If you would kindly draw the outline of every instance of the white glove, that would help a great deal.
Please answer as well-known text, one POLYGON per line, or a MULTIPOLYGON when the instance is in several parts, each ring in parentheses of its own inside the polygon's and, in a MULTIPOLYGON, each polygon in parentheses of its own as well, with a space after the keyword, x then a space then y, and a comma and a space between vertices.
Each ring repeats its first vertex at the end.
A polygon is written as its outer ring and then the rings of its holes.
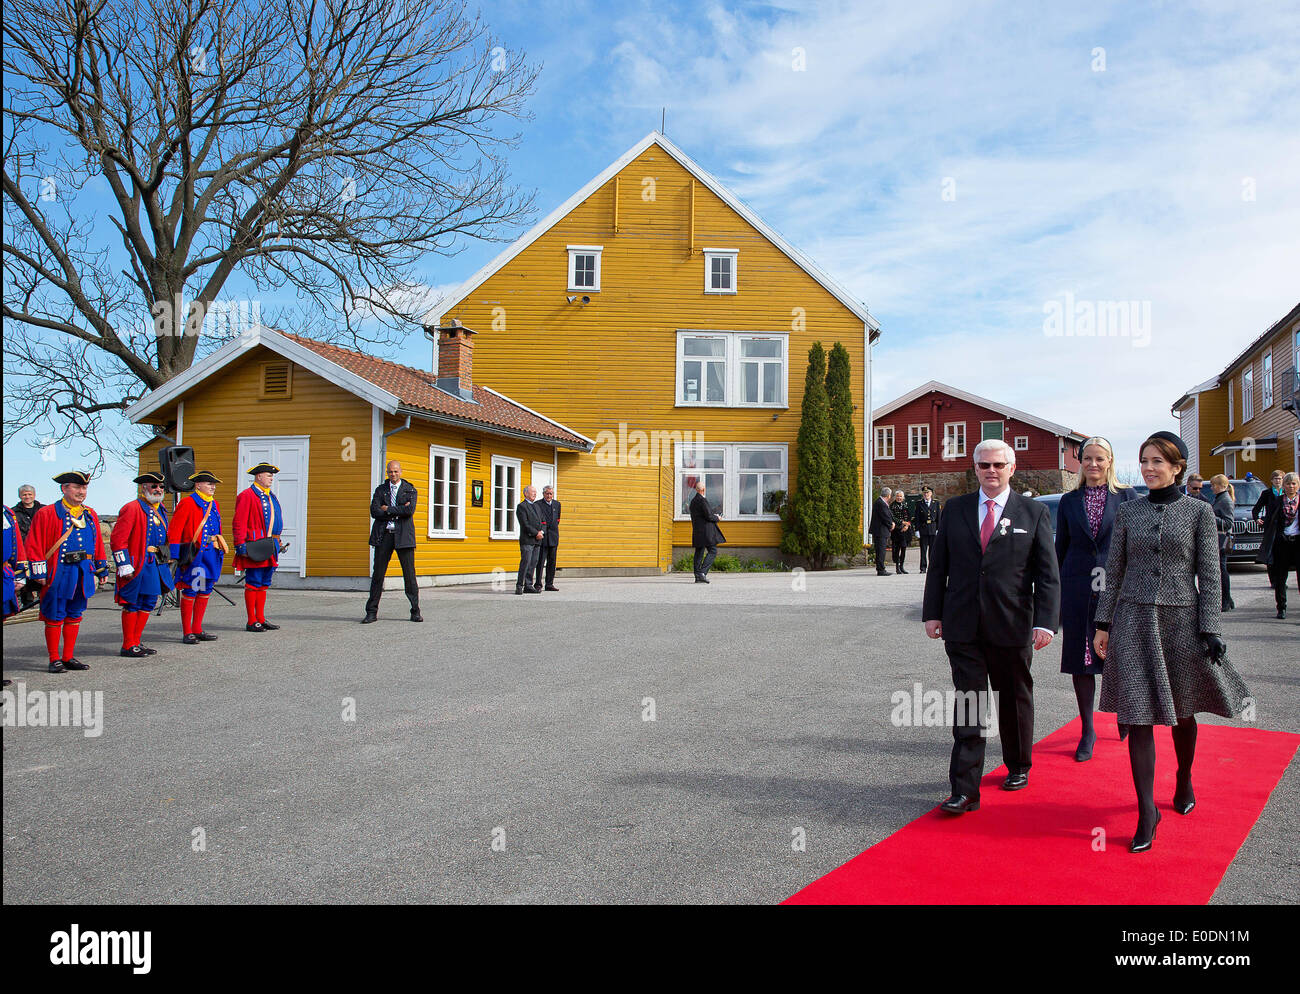
POLYGON ((135 573, 134 567, 128 564, 121 567, 117 570, 117 576, 121 578, 129 577, 135 573))

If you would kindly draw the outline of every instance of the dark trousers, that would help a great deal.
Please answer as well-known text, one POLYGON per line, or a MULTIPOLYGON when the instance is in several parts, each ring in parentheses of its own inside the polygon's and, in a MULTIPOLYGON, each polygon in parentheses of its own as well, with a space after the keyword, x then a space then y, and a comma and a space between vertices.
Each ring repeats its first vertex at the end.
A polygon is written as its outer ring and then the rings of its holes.
MULTIPOLYGON (((963 694, 973 691, 981 695, 986 693, 990 685, 997 694, 998 734, 1002 742, 1003 758, 1009 773, 1028 772, 1032 762, 1033 724, 1032 678, 1030 671, 1032 643, 1022 646, 998 646, 981 640, 976 642, 945 642, 955 690, 963 694)), ((979 712, 967 707, 958 699, 954 715, 953 732, 954 739, 949 772, 952 793, 978 798, 984 763, 985 743, 978 720, 979 712)))
POLYGON ((928 557, 929 549, 933 541, 933 536, 922 534, 918 534, 918 541, 920 552, 920 570, 925 571, 928 566, 928 557))
POLYGON ((1288 541, 1279 534, 1274 540, 1272 551, 1272 562, 1268 567, 1269 578, 1274 590, 1276 606, 1280 609, 1287 608, 1287 596, 1286 585, 1290 574, 1295 572, 1297 581, 1297 591, 1300 592, 1300 539, 1288 541))
POLYGON ((1227 559, 1228 553, 1226 549, 1221 549, 1219 554, 1221 589, 1221 606, 1226 609, 1231 598, 1230 591, 1230 579, 1228 570, 1227 559))
POLYGON ((910 541, 910 537, 908 533, 897 530, 893 533, 892 542, 892 559, 896 566, 900 567, 905 565, 906 552, 910 541))
POLYGON ((557 546, 543 545, 537 547, 539 551, 537 557, 535 586, 543 586, 543 576, 545 579, 545 586, 553 586, 556 564, 556 558, 557 546))
POLYGON ((694 554, 694 572, 696 576, 706 576, 717 554, 717 550, 716 546, 709 546, 707 547, 695 547, 694 554))
POLYGON ((885 574, 886 551, 889 547, 889 541, 890 531, 883 529, 877 529, 871 533, 874 551, 876 571, 880 574, 885 574))
POLYGON ((519 591, 532 586, 532 580, 538 558, 540 546, 536 544, 527 544, 520 542, 520 562, 515 590, 519 591))
POLYGON ((405 591, 412 611, 419 611, 419 599, 414 557, 415 548, 394 549, 394 536, 386 531, 375 548, 374 557, 374 568, 372 574, 369 597, 366 606, 366 614, 377 614, 378 608, 382 593, 387 568, 395 551, 403 572, 405 591))

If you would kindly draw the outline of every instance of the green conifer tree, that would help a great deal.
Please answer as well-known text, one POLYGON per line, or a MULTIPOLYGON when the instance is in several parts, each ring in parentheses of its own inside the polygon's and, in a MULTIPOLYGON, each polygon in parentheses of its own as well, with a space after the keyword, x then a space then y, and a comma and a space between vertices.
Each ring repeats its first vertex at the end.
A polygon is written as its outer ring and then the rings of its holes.
POLYGON ((826 383, 829 408, 829 463, 830 467, 829 504, 829 550, 832 556, 854 557, 862 552, 862 481, 856 445, 851 382, 851 363, 848 350, 838 341, 830 353, 826 383))
POLYGON ((783 519, 784 533, 781 547, 783 551, 805 557, 813 569, 824 569, 832 557, 830 523, 831 471, 830 446, 830 410, 826 386, 826 355, 820 342, 815 342, 810 350, 797 443, 797 470, 793 492, 783 519))

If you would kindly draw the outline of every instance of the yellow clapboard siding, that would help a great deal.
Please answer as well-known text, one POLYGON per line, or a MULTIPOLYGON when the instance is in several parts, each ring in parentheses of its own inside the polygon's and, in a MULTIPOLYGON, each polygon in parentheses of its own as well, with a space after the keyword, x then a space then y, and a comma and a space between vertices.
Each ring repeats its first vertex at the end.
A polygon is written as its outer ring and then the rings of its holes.
MULTIPOLYGON (((594 439, 601 430, 693 431, 716 443, 775 442, 788 445, 788 490, 797 486, 795 445, 809 348, 819 340, 827 350, 840 341, 850 354, 859 465, 864 455, 864 329, 861 320, 701 183, 694 183, 694 252, 690 248, 691 174, 665 152, 653 145, 619 173, 620 182, 609 181, 447 313, 475 331, 474 378, 594 439), (788 332, 787 409, 676 407, 677 330, 682 329, 788 332), (600 292, 567 290, 569 244, 602 245, 600 292), (736 295, 705 294, 703 248, 738 249, 736 295), (592 300, 586 305, 567 303, 567 295, 587 292, 592 300), (619 232, 612 230, 617 189, 619 232)), ((690 522, 664 521, 674 505, 670 498, 636 525, 647 533, 646 548, 662 544, 662 529, 670 528, 671 544, 689 544, 690 522)), ((780 540, 780 522, 730 522, 723 525, 731 545, 776 546, 780 540)), ((611 480, 592 477, 598 494, 611 494, 611 480)))
POLYGON ((657 526, 660 501, 660 475, 658 466, 639 467, 600 466, 594 454, 560 451, 558 461, 557 497, 562 501, 561 544, 557 559, 559 567, 655 567, 660 565, 660 537, 657 526))

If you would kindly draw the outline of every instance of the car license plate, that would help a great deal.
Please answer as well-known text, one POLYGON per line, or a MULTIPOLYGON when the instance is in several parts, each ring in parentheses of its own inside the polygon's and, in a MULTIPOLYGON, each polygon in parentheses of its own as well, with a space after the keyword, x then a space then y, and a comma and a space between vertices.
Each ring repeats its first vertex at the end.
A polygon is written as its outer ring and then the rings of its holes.
POLYGON ((1234 547, 1241 550, 1257 550, 1260 545, 1260 540, 1255 540, 1253 541, 1241 541, 1234 543, 1234 547))

